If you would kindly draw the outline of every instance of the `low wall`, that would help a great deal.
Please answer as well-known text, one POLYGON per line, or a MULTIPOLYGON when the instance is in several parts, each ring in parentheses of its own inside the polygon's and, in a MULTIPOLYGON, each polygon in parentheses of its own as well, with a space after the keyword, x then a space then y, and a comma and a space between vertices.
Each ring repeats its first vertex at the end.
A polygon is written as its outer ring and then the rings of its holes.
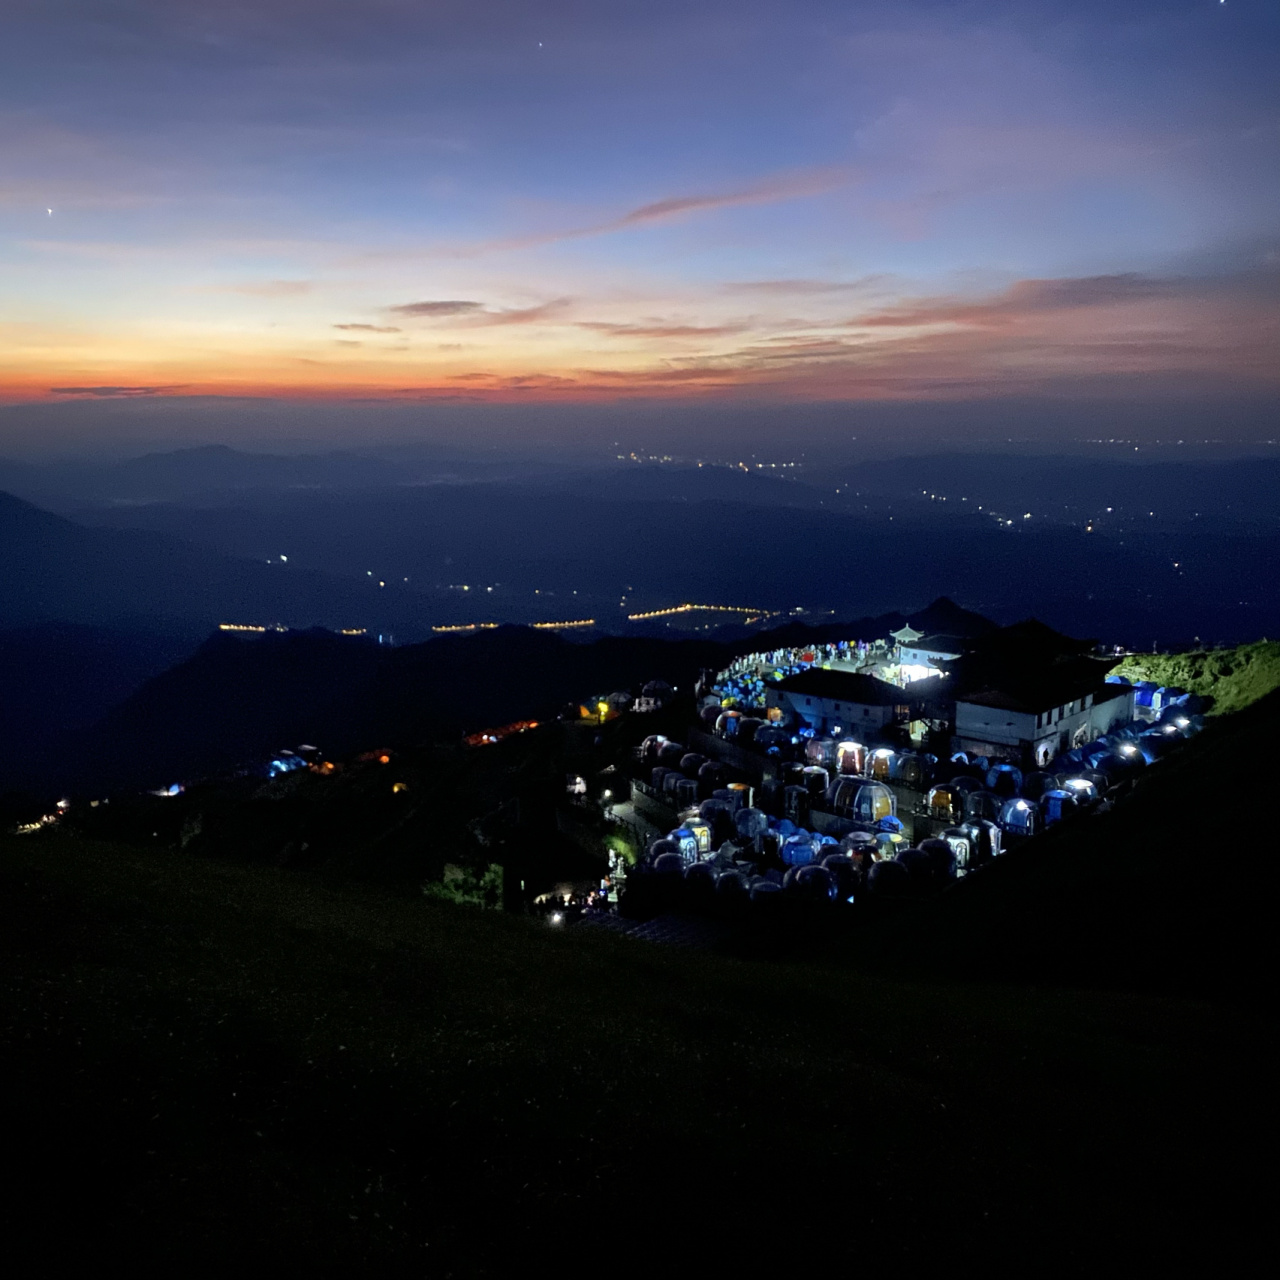
POLYGON ((662 800, 653 787, 634 779, 631 782, 631 801, 637 812, 662 832, 668 832, 676 826, 678 816, 676 811, 662 800))
POLYGON ((776 776, 772 761, 767 757, 731 742, 721 737, 698 730, 690 730, 688 736, 691 749, 727 765, 745 775, 757 784, 765 779, 776 776))

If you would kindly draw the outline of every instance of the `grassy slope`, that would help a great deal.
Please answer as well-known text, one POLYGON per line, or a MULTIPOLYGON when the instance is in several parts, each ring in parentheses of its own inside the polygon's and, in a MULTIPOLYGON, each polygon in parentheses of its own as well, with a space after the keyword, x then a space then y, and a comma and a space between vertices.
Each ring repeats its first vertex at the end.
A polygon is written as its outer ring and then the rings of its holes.
POLYGON ((1231 649, 1168 655, 1144 654, 1127 657, 1113 671, 1135 682, 1149 680, 1165 685, 1177 686, 1214 699, 1212 714, 1228 714, 1243 709, 1280 686, 1280 642, 1263 640, 1231 649))
POLYGON ((683 1260, 702 1243, 721 1261, 761 1262, 777 1246, 808 1267, 820 1259, 1005 1260, 1066 1265, 1218 1247, 1217 1196, 1232 1196, 1247 1164, 1250 1014, 1168 997, 902 982, 806 964, 752 965, 327 886, 303 876, 53 837, 0 841, 5 1158, 21 1177, 9 1198, 8 1243, 102 1258, 119 1249, 138 1264, 285 1263, 289 1268, 353 1266, 443 1274, 509 1273, 511 1262, 624 1271, 683 1260))

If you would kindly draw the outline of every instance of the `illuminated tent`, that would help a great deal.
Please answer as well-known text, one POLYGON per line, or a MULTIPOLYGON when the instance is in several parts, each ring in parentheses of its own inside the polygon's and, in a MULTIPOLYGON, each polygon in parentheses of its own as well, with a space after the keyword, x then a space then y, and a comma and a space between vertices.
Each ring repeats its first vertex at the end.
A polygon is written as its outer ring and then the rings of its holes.
POLYGON ((779 856, 784 864, 790 867, 799 867, 809 865, 814 859, 814 845, 812 839, 807 833, 799 832, 787 838, 779 847, 779 856))
POLYGON ((835 765, 837 748, 834 740, 829 738, 819 738, 815 737, 807 741, 805 745, 805 759, 809 764, 830 767, 835 765))
POLYGON ((857 777, 842 776, 829 786, 826 795, 827 804, 836 815, 872 822, 894 815, 896 806, 892 791, 886 786, 857 777))
POLYGON ((698 861, 700 853, 696 834, 687 827, 682 826, 669 834, 669 838, 676 842, 681 857, 686 864, 698 861))
POLYGON ((880 748, 871 752, 867 767, 867 773, 873 780, 884 782, 889 781, 891 777, 895 752, 888 748, 880 748))
POLYGON ((1016 796, 1020 794, 1023 778, 1021 770, 1006 761, 991 765, 987 772, 986 779, 986 789, 1007 798, 1016 796))
POLYGON ((1101 796, 1100 788, 1094 780, 1086 777, 1069 777, 1063 779, 1061 783, 1061 790, 1072 796, 1078 807, 1084 807, 1097 803, 1101 796))
POLYGON ((1000 812, 998 821, 1001 829, 1007 835, 1017 837, 1028 837, 1035 834, 1040 825, 1040 812, 1034 803, 1022 798, 1014 798, 1006 801, 1000 812))
POLYGON ((966 798, 965 812, 967 820, 982 819, 992 821, 998 821, 1006 799, 990 791, 973 791, 966 798))
POLYGON ((1078 809, 1077 800, 1069 791, 1054 789, 1046 792, 1039 800, 1040 815, 1045 826, 1053 825, 1072 815, 1078 809))
POLYGON ((827 769, 819 766, 807 766, 802 772, 802 783, 814 799, 819 798, 825 794, 830 781, 827 769))
POLYGON ((715 721, 715 732, 721 736, 731 738, 737 735, 739 722, 742 718, 741 712, 734 710, 722 712, 715 721))
POLYGON ((970 842, 970 868, 981 865, 1002 853, 1003 847, 1000 828, 992 821, 984 819, 975 819, 962 825, 961 830, 970 842))
POLYGON ((965 813, 965 792, 951 784, 943 784, 934 787, 929 791, 926 801, 926 805, 930 818, 954 823, 963 820, 965 813))
POLYGON ((962 875, 966 873, 970 865, 972 851, 970 838, 962 827, 951 827, 942 832, 940 838, 946 841, 951 848, 956 860, 957 874, 962 875))
POLYGON ((904 835, 894 832, 885 832, 877 834, 877 852, 876 857, 880 860, 892 860, 903 850, 910 847, 910 843, 904 835))

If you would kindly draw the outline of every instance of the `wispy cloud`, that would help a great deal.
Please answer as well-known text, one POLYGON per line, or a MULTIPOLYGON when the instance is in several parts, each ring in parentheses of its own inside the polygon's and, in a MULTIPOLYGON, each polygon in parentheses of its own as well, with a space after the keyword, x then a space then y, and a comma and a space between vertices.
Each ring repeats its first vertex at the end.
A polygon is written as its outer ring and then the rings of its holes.
POLYGON ((465 327, 481 327, 531 324, 554 318, 571 306, 572 299, 560 298, 522 308, 489 308, 479 301, 459 300, 425 301, 390 306, 385 309, 391 314, 410 318, 433 319, 460 319, 465 327))
POLYGON ((82 396, 98 398, 132 398, 162 395, 183 390, 187 384, 172 384, 168 385, 133 386, 123 385, 50 387, 50 394, 62 396, 82 396))
POLYGON ((852 185, 860 176, 860 172, 852 167, 836 166, 772 175, 752 184, 726 191, 698 193, 669 197, 639 205, 617 216, 576 226, 487 241, 450 250, 454 256, 472 256, 490 252, 531 248, 562 241, 601 236, 681 219, 697 214, 731 207, 775 203, 822 195, 852 185))
POLYGON ((897 282, 897 278, 884 272, 849 281, 838 281, 814 279, 781 279, 729 282, 721 286, 722 291, 731 294, 753 294, 771 296, 817 296, 859 294, 885 292, 894 287, 897 282))
POLYGON ((951 297, 915 300, 849 320, 851 326, 877 328, 908 328, 944 324, 998 328, 1016 324, 1032 316, 1171 298, 1187 292, 1186 283, 1130 273, 1104 276, 1058 279, 1021 280, 994 297, 968 301, 951 297))
POLYGON ((430 300, 394 305, 387 308, 390 313, 412 318, 432 318, 462 315, 483 311, 484 307, 481 302, 465 300, 430 300))
POLYGON ((614 337, 624 338, 629 337, 665 339, 700 339, 740 334, 752 327, 747 321, 714 325, 699 325, 668 323, 657 321, 632 323, 620 322, 582 321, 576 323, 576 327, 614 337))
POLYGON ((394 334, 403 332, 402 328, 395 326, 381 326, 364 323, 345 323, 341 324, 333 324, 333 328, 341 331, 364 332, 379 334, 394 334))

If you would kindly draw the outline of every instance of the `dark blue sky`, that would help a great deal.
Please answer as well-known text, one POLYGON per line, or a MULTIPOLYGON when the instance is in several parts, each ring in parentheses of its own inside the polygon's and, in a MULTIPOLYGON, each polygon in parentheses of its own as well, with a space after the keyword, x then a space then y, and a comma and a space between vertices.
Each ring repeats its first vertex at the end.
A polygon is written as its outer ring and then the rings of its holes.
POLYGON ((1280 256, 1280 21, 1276 4, 1253 0, 1092 3, 562 3, 281 0, 215 6, 190 0, 11 0, 0 19, 0 323, 0 396, 11 402, 143 395, 593 401, 622 398, 909 401, 1106 395, 1148 402, 1171 394, 1265 399, 1277 389, 1280 256))

